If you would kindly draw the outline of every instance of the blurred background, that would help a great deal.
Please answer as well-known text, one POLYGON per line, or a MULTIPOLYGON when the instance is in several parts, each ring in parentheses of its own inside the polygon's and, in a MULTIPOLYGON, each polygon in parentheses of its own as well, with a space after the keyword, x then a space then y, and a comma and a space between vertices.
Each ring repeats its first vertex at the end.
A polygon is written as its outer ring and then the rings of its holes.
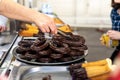
POLYGON ((111 0, 15 0, 21 4, 26 5, 24 6, 30 7, 37 10, 41 10, 42 6, 44 3, 48 3, 51 7, 53 12, 59 16, 64 22, 73 26, 86 27, 105 27, 110 28, 111 26, 110 16, 111 6, 111 0))

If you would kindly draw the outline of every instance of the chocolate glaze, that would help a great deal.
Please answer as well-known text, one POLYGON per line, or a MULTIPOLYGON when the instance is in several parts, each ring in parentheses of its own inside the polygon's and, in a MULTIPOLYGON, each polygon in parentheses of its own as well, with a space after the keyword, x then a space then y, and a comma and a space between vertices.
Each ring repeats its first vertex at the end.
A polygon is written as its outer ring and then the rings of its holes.
POLYGON ((16 50, 16 51, 20 56, 21 54, 20 58, 24 59, 29 60, 35 59, 35 61, 45 63, 60 62, 65 62, 77 59, 81 57, 83 54, 84 56, 84 51, 88 49, 89 48, 85 45, 85 41, 84 37, 78 35, 74 35, 71 33, 67 33, 73 38, 69 38, 59 35, 60 34, 54 35, 52 39, 47 39, 42 35, 38 37, 35 41, 23 40, 18 43, 19 47, 16 50))

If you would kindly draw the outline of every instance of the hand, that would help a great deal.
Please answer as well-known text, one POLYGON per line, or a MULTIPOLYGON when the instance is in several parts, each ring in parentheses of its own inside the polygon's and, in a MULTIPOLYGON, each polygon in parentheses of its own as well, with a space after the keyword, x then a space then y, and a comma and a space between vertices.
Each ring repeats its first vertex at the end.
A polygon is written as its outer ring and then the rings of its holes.
POLYGON ((44 14, 40 13, 37 14, 37 13, 32 17, 34 18, 33 22, 37 25, 42 32, 46 32, 49 33, 49 32, 53 34, 57 34, 57 27, 56 27, 53 19, 44 14))
POLYGON ((8 80, 6 76, 0 76, 0 80, 8 80))
POLYGON ((39 12, 35 10, 28 8, 17 3, 12 0, 2 0, 0 3, 0 14, 1 14, 9 18, 20 20, 30 22, 36 24, 36 26, 38 26, 41 31, 45 33, 45 32, 49 33, 49 32, 53 34, 57 34, 57 27, 55 25, 54 20, 46 15, 39 12))
POLYGON ((6 30, 7 28, 4 26, 0 26, 0 32, 2 32, 6 30))
POLYGON ((120 2, 119 0, 114 0, 114 2, 119 4, 120 2))
POLYGON ((107 33, 107 34, 111 39, 116 40, 120 40, 120 32, 118 31, 113 30, 109 30, 107 33))

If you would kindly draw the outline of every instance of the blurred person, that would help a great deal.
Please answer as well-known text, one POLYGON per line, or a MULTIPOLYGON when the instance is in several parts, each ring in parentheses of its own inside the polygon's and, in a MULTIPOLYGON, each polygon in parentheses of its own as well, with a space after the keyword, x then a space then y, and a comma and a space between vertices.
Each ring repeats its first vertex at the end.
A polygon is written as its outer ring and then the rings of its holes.
POLYGON ((6 30, 7 29, 6 25, 7 27, 8 18, 4 16, 0 15, 0 32, 2 32, 6 30))
MULTIPOLYGON (((119 38, 120 28, 120 0, 112 0, 111 3, 111 5, 113 8, 110 15, 112 23, 112 30, 108 30, 107 34, 109 35, 111 39, 120 40, 119 38)), ((110 58, 111 58, 111 59, 113 62, 119 53, 120 49, 120 42, 119 44, 115 49, 110 58)))
POLYGON ((107 80, 120 80, 120 0, 112 0, 111 3, 111 4, 113 8, 111 12, 111 16, 110 14, 111 18, 112 24, 112 30, 108 30, 106 34, 111 38, 109 39, 115 40, 119 40, 119 44, 115 49, 110 58, 111 58, 111 59, 114 64, 115 65, 116 65, 114 68, 114 69, 111 74, 109 79, 107 80))
POLYGON ((35 24, 36 24, 36 27, 37 25, 39 29, 43 32, 48 32, 49 34, 49 32, 53 34, 56 34, 57 32, 57 27, 55 25, 54 20, 46 15, 39 12, 35 10, 28 8, 17 3, 12 0, 0 0, 0 14, 5 16, 9 18, 15 19, 23 21, 31 22, 35 24))

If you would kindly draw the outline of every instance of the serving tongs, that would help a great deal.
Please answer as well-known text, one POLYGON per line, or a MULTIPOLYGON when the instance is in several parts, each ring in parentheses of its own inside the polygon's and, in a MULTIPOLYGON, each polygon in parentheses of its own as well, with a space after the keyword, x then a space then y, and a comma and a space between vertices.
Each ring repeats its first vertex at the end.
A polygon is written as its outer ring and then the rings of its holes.
MULTIPOLYGON (((57 29, 57 32, 63 36, 67 38, 73 39, 72 38, 71 36, 67 34, 63 31, 59 29, 57 29)), ((51 39, 53 36, 53 34, 47 33, 45 33, 45 37, 51 39)), ((27 30, 28 29, 25 25, 25 24, 21 26, 22 31, 23 30, 27 30)), ((58 25, 56 23, 56 27, 58 27, 63 26, 68 24, 64 24, 58 25)))
POLYGON ((57 28, 58 33, 67 38, 72 39, 72 37, 64 32, 58 29, 57 28))
MULTIPOLYGON (((55 34, 55 35, 60 34, 61 35, 69 39, 72 39, 72 37, 64 32, 58 29, 57 30, 57 34, 55 34)), ((49 39, 53 39, 52 38, 54 35, 54 34, 48 33, 45 33, 45 38, 49 39)))

